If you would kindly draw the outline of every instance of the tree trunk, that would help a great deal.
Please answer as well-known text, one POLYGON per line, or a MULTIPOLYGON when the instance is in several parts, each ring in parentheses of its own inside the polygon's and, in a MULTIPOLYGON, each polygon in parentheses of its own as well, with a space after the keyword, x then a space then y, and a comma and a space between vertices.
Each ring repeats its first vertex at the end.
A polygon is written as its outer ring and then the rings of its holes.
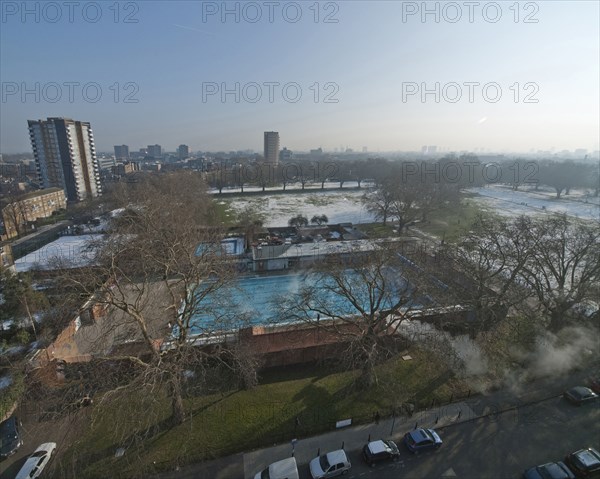
POLYGON ((181 388, 181 376, 177 373, 172 376, 169 382, 169 395, 171 400, 172 412, 171 417, 173 424, 177 425, 182 424, 185 418, 185 410, 183 404, 181 388))
POLYGON ((560 199, 561 196, 562 188, 558 189, 560 188, 555 188, 556 192, 556 198, 559 199, 560 199))
POLYGON ((361 388, 366 389, 370 388, 377 384, 377 378, 373 362, 371 358, 367 358, 364 363, 361 371, 361 375, 358 381, 361 388))

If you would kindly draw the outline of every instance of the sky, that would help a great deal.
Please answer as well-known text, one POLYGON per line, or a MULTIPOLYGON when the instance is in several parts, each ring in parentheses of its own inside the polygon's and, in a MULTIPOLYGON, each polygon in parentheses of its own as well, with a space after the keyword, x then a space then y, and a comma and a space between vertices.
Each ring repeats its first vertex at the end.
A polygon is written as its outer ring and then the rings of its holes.
POLYGON ((2 90, 0 117, 0 153, 13 153, 31 151, 26 120, 60 116, 91 122, 98 151, 112 151, 112 145, 127 144, 133 150, 157 143, 170 152, 183 143, 198 151, 262 150, 264 131, 279 131, 282 146, 298 151, 321 147, 329 151, 340 147, 371 151, 420 150, 422 145, 435 145, 448 151, 484 149, 499 152, 527 152, 533 150, 599 150, 600 112, 600 1, 482 2, 412 2, 390 1, 287 2, 281 1, 248 2, 152 1, 130 2, 17 2, 1 0, 0 75, 2 90))

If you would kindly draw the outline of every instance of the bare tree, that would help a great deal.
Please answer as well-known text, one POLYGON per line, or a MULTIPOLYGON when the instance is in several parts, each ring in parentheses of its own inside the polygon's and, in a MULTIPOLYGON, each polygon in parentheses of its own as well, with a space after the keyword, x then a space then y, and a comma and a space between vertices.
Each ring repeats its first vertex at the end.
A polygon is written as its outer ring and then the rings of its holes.
POLYGON ((20 319, 25 317, 31 327, 36 338, 38 337, 38 331, 36 325, 36 313, 42 312, 48 308, 48 300, 43 292, 35 290, 32 285, 32 280, 30 275, 25 273, 15 273, 0 266, 0 293, 2 300, 0 311, 0 321, 11 319, 20 319))
POLYGON ((527 263, 537 251, 538 245, 537 238, 532 233, 533 222, 530 218, 523 216, 513 220, 487 215, 478 215, 471 226, 470 230, 456 246, 448 247, 441 256, 450 261, 447 268, 442 267, 440 271, 449 271, 443 278, 452 287, 457 299, 470 305, 477 317, 477 323, 483 330, 504 318, 508 309, 521 304, 531 296, 531 291, 523 286, 522 275, 527 263))
POLYGON ((340 255, 330 256, 321 264, 308 273, 312 280, 306 282, 297 295, 281 299, 281 317, 309 323, 333 334, 348 346, 343 356, 349 360, 348 366, 361 368, 360 385, 367 387, 377 383, 375 366, 383 359, 393 354, 396 334, 402 322, 408 318, 411 310, 420 307, 428 301, 422 287, 422 279, 416 270, 401 266, 398 260, 397 250, 392 244, 369 251, 357 249, 340 255), (397 272, 402 267, 402 273, 397 272))
POLYGON ((304 216, 300 214, 293 217, 288 220, 288 225, 298 227, 307 226, 309 222, 307 217, 304 216))
POLYGON ((224 339, 223 330, 234 330, 243 324, 243 316, 232 314, 225 288, 234 278, 235 264, 228 260, 220 245, 221 233, 210 226, 216 217, 198 175, 187 173, 151 176, 142 183, 133 185, 127 200, 129 207, 114 223, 109 237, 98 244, 99 253, 92 273, 94 281, 90 281, 89 270, 72 273, 68 279, 94 298, 93 303, 106 307, 107 317, 90 334, 89 340, 94 342, 99 353, 125 358, 141 371, 127 387, 133 388, 162 389, 171 402, 172 422, 181 423, 185 417, 182 394, 185 369, 205 369, 214 360, 235 370, 224 339), (198 341, 210 337, 214 343, 209 347, 200 347, 198 341), (133 352, 132 343, 141 346, 139 353, 133 352))
POLYGON ((587 300, 597 299, 594 294, 600 280, 600 227, 596 222, 586 223, 571 219, 565 215, 554 215, 535 222, 530 234, 537 239, 537 247, 534 255, 530 256, 522 273, 523 278, 532 289, 549 320, 549 328, 555 332, 570 322, 569 313, 572 307, 587 300))
POLYGON ((382 182, 377 184, 376 190, 364 194, 362 200, 365 207, 370 213, 374 215, 377 220, 382 220, 383 224, 386 225, 388 219, 392 213, 393 194, 390 188, 388 188, 386 184, 382 182))
POLYGON ((256 234, 263 226, 265 217, 258 209, 250 205, 248 205, 237 214, 237 223, 244 229, 245 243, 245 250, 249 249, 254 240, 256 234))
POLYGON ((19 236, 23 234, 27 231, 27 227, 28 217, 30 212, 26 202, 20 200, 21 196, 14 194, 10 194, 4 201, 4 206, 1 211, 6 231, 8 237, 19 236))
POLYGON ((404 229, 417 219, 421 213, 419 204, 422 188, 422 184, 417 182, 413 183, 409 182, 403 182, 398 184, 393 192, 393 199, 391 205, 391 213, 398 223, 398 232, 402 233, 404 229))
POLYGON ((324 214, 320 215, 315 215, 310 219, 311 224, 321 225, 326 224, 329 222, 328 217, 324 214))

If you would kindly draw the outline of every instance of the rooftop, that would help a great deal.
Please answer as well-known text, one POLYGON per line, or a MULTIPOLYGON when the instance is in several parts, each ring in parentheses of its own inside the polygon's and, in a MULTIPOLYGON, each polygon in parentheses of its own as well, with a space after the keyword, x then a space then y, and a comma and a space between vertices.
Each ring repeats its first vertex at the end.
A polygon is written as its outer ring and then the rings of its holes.
POLYGON ((285 258, 318 257, 325 255, 349 253, 366 252, 375 250, 377 246, 375 242, 370 240, 354 240, 350 241, 333 241, 329 242, 325 241, 309 243, 302 243, 291 245, 259 246, 253 248, 253 260, 285 258))

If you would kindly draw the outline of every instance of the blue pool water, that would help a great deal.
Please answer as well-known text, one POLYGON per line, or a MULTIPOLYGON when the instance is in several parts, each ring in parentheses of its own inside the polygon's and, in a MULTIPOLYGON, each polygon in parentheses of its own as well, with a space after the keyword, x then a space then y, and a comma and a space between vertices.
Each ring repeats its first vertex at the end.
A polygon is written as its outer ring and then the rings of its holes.
MULTIPOLYGON (((192 320, 192 334, 207 333, 219 330, 227 330, 254 325, 263 325, 290 322, 299 319, 281 313, 281 306, 285 300, 298 299, 304 288, 315 288, 316 292, 315 297, 317 302, 321 302, 337 314, 344 315, 356 314, 357 310, 345 297, 327 290, 324 286, 333 286, 332 280, 320 278, 316 275, 299 272, 284 274, 243 276, 232 286, 219 290, 218 294, 207 296, 200 304, 199 311, 192 320)), ((401 293, 407 293, 407 284, 396 269, 388 268, 386 282, 392 285, 389 296, 383 301, 379 309, 386 309, 396 302, 401 293)), ((352 285, 353 293, 363 307, 368 309, 369 301, 366 289, 356 273, 348 272, 348 280, 352 285)), ((309 314, 314 318, 318 315, 316 311, 309 314)))

